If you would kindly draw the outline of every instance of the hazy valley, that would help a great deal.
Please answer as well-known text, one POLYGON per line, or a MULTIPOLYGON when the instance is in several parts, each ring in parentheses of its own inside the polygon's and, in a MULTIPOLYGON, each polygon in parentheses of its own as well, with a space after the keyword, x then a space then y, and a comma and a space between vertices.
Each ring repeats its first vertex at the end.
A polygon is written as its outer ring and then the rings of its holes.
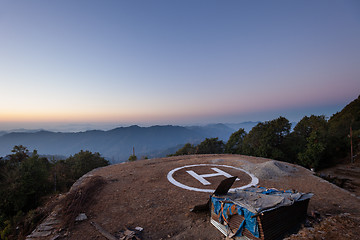
POLYGON ((203 126, 188 126, 190 127, 166 125, 168 126, 162 126, 140 127, 136 125, 127 127, 121 127, 106 131, 98 130, 92 130, 81 132, 56 132, 41 130, 28 130, 22 129, 8 132, 4 131, 0 132, 0 156, 4 156, 11 153, 11 149, 16 145, 24 145, 31 151, 35 149, 45 155, 58 155, 66 157, 74 154, 82 150, 88 150, 94 152, 98 152, 112 163, 126 161, 133 152, 133 148, 135 148, 135 153, 139 158, 144 157, 163 157, 174 152, 179 148, 186 143, 198 144, 206 138, 218 137, 220 140, 227 141, 232 133, 240 128, 244 128, 248 132, 259 122, 245 122, 237 124, 214 124, 203 126))

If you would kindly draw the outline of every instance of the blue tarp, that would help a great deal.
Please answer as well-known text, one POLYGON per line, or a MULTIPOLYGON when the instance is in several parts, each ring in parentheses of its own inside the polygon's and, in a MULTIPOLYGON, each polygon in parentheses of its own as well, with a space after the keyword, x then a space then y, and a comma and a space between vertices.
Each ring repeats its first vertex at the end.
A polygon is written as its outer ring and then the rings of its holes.
POLYGON ((246 228, 254 237, 259 237, 257 217, 252 217, 265 211, 284 206, 290 206, 295 202, 305 200, 310 198, 314 195, 310 193, 301 193, 289 190, 288 191, 273 189, 274 188, 269 189, 261 187, 250 187, 242 190, 238 190, 234 193, 230 193, 220 196, 211 195, 211 200, 214 207, 215 214, 219 215, 219 224, 227 225, 223 223, 228 221, 231 215, 240 215, 245 218, 236 231, 235 236, 242 236, 243 229, 246 228))
POLYGON ((240 225, 236 233, 235 232, 235 236, 242 236, 242 232, 244 227, 252 233, 255 237, 259 237, 258 225, 257 220, 254 216, 255 214, 240 206, 230 202, 225 202, 231 200, 229 199, 223 198, 219 198, 212 196, 211 198, 212 204, 213 202, 214 210, 215 214, 219 215, 219 223, 223 223, 229 219, 229 216, 237 214, 245 217, 243 221, 240 225))

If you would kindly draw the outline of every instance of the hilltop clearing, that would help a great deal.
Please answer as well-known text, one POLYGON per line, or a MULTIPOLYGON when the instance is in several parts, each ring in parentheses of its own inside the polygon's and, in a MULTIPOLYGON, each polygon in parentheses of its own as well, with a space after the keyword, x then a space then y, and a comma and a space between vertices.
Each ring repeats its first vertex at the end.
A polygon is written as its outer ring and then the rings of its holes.
POLYGON ((205 213, 193 213, 189 210, 196 205, 206 203, 211 193, 225 176, 219 174, 225 172, 240 179, 234 183, 233 188, 238 188, 253 183, 258 179, 258 185, 268 188, 287 189, 295 189, 301 192, 311 192, 315 194, 310 201, 308 212, 313 221, 308 224, 321 221, 312 228, 303 228, 299 234, 290 237, 290 239, 300 239, 307 234, 312 234, 318 239, 326 235, 327 239, 357 239, 360 228, 356 223, 360 218, 360 199, 354 195, 316 176, 310 171, 299 166, 268 159, 226 154, 222 155, 195 155, 146 160, 113 165, 97 169, 85 175, 75 183, 69 193, 63 198, 67 204, 59 204, 48 218, 28 239, 106 239, 96 225, 113 236, 119 236, 127 229, 134 230, 137 226, 144 229, 136 235, 141 239, 224 239, 223 235, 209 222, 209 216, 205 213), (71 204, 75 214, 80 213, 85 213, 88 219, 78 222, 71 221, 66 228, 61 222, 64 218, 63 214, 71 204), (341 224, 347 224, 353 228, 345 232, 341 224), (205 185, 198 180, 202 177, 209 182, 205 185), (205 175, 214 174, 211 177, 205 175), (174 181, 170 182, 171 177, 174 181))

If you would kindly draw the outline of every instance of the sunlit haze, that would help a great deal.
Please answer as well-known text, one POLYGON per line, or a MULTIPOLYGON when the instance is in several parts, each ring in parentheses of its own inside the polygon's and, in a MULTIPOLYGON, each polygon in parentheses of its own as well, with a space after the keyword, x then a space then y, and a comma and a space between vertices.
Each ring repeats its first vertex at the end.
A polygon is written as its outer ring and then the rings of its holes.
POLYGON ((303 116, 312 114, 330 117, 360 95, 360 1, 354 0, 276 1, 164 1, 110 1, 70 0, 54 1, 36 0, 32 1, 2 0, 0 6, 0 130, 23 128, 36 128, 70 130, 98 128, 107 129, 117 126, 136 124, 142 125, 173 124, 183 125, 217 123, 239 123, 245 121, 268 121, 283 115, 291 121, 299 121, 303 116))

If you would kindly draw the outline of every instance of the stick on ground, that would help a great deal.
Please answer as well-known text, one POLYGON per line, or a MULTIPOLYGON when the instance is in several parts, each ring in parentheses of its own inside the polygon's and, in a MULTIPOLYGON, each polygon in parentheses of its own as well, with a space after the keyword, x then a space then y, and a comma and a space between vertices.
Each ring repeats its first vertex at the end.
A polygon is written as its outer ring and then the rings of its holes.
POLYGON ((96 229, 97 230, 105 237, 109 240, 117 240, 117 238, 112 235, 107 231, 99 225, 98 224, 94 222, 90 222, 96 229))

